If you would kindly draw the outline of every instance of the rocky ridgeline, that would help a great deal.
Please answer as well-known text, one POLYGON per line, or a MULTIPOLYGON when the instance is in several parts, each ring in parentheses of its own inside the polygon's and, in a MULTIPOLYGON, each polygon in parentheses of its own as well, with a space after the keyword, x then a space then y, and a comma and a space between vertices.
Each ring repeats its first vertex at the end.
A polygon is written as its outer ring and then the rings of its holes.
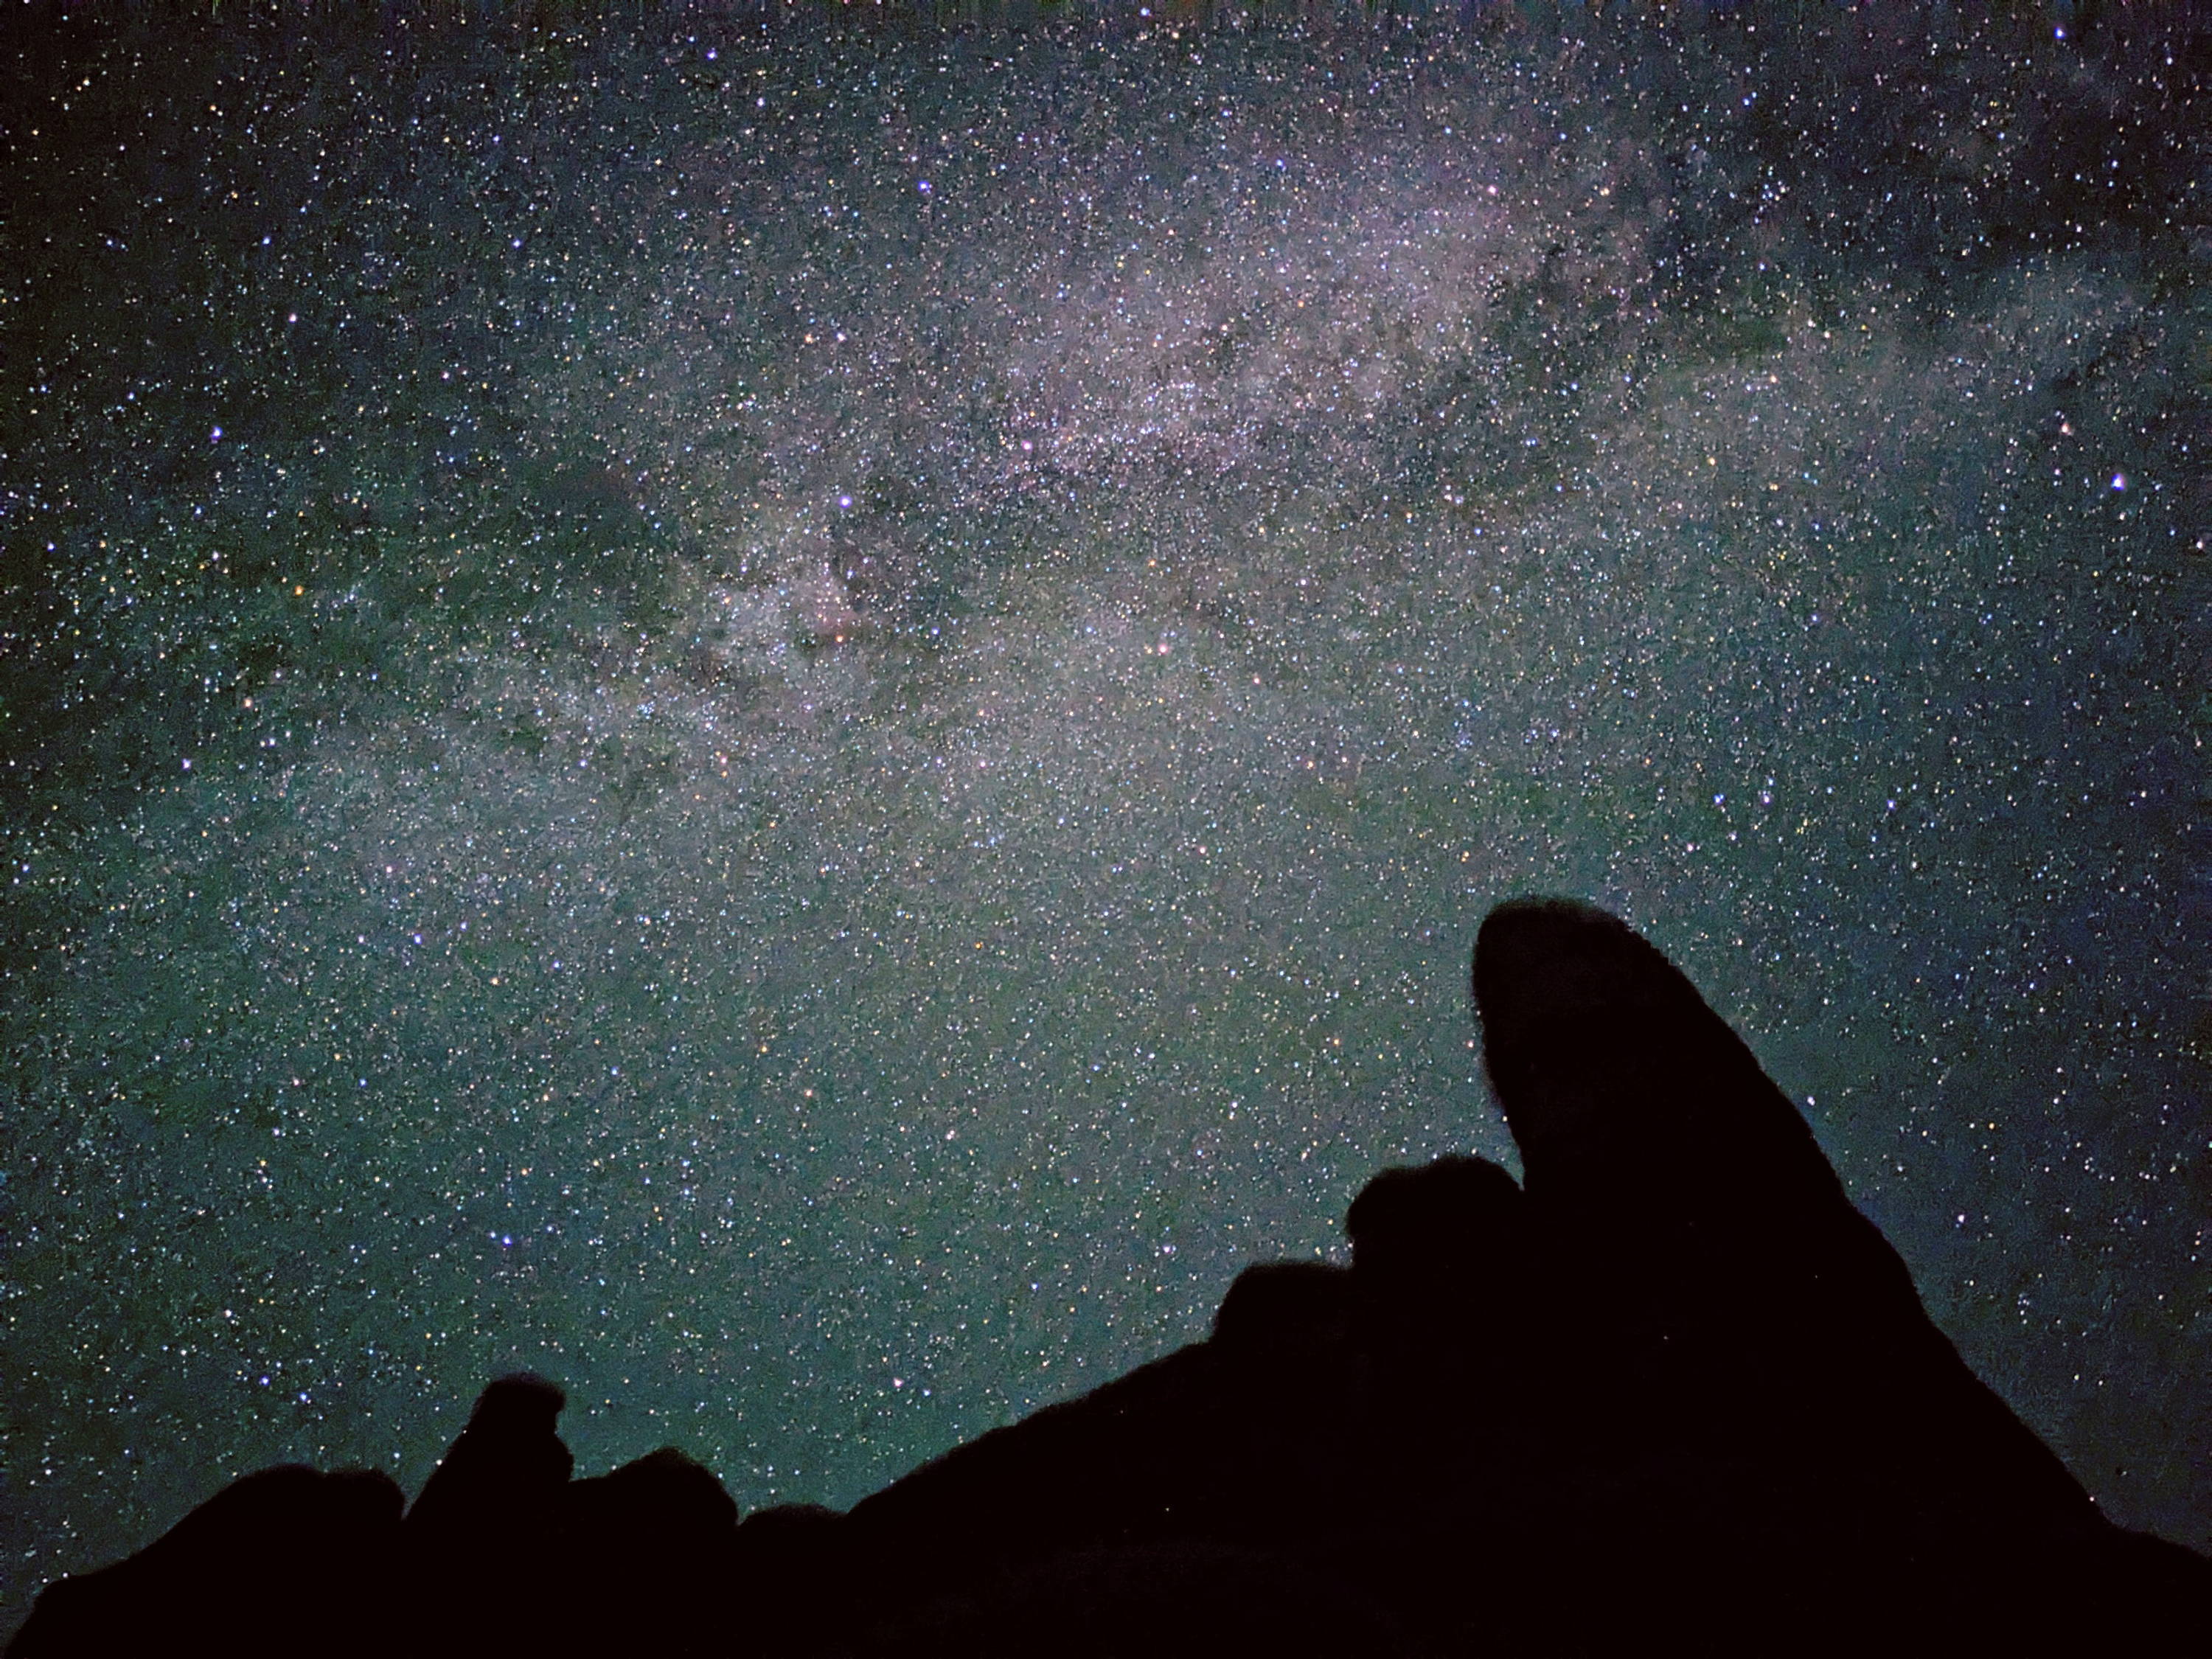
POLYGON ((672 1449, 582 1481, 556 1431, 562 1391, 532 1376, 495 1381, 411 1508, 383 1474, 277 1468, 239 1480, 129 1561, 48 1587, 9 1653, 450 1653, 1269 1655, 2168 1651, 2207 1641, 2212 1561, 2106 1522, 2056 1457, 1970 1371, 1923 1312, 1901 1260, 1848 1200, 1805 1124, 1736 1036, 1656 950, 1602 912, 1561 901, 1522 901, 1494 911, 1480 930, 1473 981, 1492 1081, 1525 1159, 1525 1186, 1486 1160, 1456 1158, 1378 1176, 1350 1207, 1353 1265, 1263 1264, 1237 1279, 1206 1340, 947 1454, 844 1512, 790 1506, 744 1518, 711 1473, 672 1449))

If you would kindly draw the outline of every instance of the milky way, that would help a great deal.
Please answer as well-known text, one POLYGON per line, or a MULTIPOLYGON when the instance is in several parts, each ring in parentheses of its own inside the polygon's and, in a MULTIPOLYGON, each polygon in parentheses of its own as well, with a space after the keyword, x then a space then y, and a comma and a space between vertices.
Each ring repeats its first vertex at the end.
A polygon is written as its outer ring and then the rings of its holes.
POLYGON ((322 20, 223 5, 213 21, 20 26, 5 98, 13 205, 0 239, 6 1110, 0 1126, 0 1616, 52 1575, 131 1548, 233 1474, 284 1458, 374 1464, 416 1486, 487 1378, 526 1365, 562 1382, 586 1472, 673 1442, 714 1467, 741 1503, 852 1500, 927 1455, 1198 1335, 1240 1264, 1338 1252, 1343 1206, 1377 1169, 1454 1150, 1513 1157, 1482 1088, 1463 975, 1483 909, 1528 890, 1588 896, 1646 927, 1749 1037, 1967 1354, 2119 1518, 2212 1545, 2207 1234, 2212 830, 2206 828, 2212 242, 2205 46, 2139 31, 2069 40, 2037 7, 1979 32, 1808 6, 1645 23, 1520 10, 1152 17, 1133 8, 851 26, 719 8, 493 25, 458 9, 322 20))

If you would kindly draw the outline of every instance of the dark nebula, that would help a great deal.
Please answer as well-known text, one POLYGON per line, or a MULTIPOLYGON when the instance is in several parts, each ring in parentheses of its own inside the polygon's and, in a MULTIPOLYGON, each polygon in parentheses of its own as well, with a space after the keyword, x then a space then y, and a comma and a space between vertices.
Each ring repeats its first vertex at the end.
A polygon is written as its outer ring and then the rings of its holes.
MULTIPOLYGON (((933 1456, 1200 1339, 1237 1281, 1224 1330, 1302 1330, 1349 1257, 1339 1218, 1382 1169, 1479 1156, 1540 1188, 1487 1096, 1466 1012, 1468 950, 1493 903, 1528 890, 1583 894, 1648 933, 1747 1041, 1966 1360, 2116 1521, 2212 1547, 2212 37, 2185 5, 1293 8, 1105 3, 870 13, 730 5, 58 6, 40 0, 0 26, 0 1632, 46 1582, 125 1556, 249 1470, 362 1466, 419 1492, 487 1378, 527 1370, 557 1381, 579 1475, 682 1446, 743 1510, 856 1502, 933 1456)), ((1695 1165, 1695 1126, 1637 1155, 1695 1165)))

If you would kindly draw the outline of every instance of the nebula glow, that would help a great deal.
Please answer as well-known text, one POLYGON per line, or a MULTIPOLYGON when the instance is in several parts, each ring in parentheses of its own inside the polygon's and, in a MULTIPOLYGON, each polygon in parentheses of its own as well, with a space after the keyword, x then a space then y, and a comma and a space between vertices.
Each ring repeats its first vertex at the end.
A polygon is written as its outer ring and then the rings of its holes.
POLYGON ((237 6, 203 22, 51 21, 9 65, 9 173, 28 181, 0 233, 6 1073, 0 1132, 0 1622, 49 1577, 132 1548, 232 1475, 281 1459, 373 1463, 417 1485, 485 1379, 526 1365, 564 1383, 582 1471, 676 1443, 715 1468, 740 1502, 850 1501, 934 1451, 1199 1335, 1240 1264, 1336 1250, 1343 1205, 1388 1164, 1510 1146, 1481 1091, 1463 975, 1482 910, 1527 890, 1592 896, 1661 941, 1753 1041, 1966 1353, 2120 1519, 2212 1545, 2207 1360, 2207 62, 2154 32, 2058 42, 2036 8, 1978 29, 1808 6, 1644 21, 1517 9, 1151 16, 1128 7, 853 25, 714 6, 554 27, 434 11, 384 27, 237 6))

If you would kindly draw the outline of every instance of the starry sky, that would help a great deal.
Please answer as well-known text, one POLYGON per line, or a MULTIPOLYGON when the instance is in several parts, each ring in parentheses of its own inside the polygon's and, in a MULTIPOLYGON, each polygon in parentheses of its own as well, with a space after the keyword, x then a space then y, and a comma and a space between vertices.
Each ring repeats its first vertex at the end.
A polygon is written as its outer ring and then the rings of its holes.
POLYGON ((1931 8, 1164 9, 1113 4, 849 17, 728 5, 311 8, 228 3, 11 21, 0 69, 10 204, 0 232, 0 1628, 44 1580, 133 1548, 231 1476, 280 1459, 374 1465, 416 1486, 490 1376, 528 1366, 566 1385, 580 1473, 675 1443, 714 1467, 741 1504, 853 1500, 928 1455, 1198 1336, 1240 1265, 1340 1252, 1342 1208, 1376 1170, 1453 1151, 1515 1158, 1480 1082, 1464 972, 1482 911, 1528 890, 1587 896, 1647 929, 1752 1041, 1965 1352, 2118 1518, 2212 1547, 2211 962, 2212 505, 2212 41, 2154 7, 2083 33, 2069 7, 1931 8))

